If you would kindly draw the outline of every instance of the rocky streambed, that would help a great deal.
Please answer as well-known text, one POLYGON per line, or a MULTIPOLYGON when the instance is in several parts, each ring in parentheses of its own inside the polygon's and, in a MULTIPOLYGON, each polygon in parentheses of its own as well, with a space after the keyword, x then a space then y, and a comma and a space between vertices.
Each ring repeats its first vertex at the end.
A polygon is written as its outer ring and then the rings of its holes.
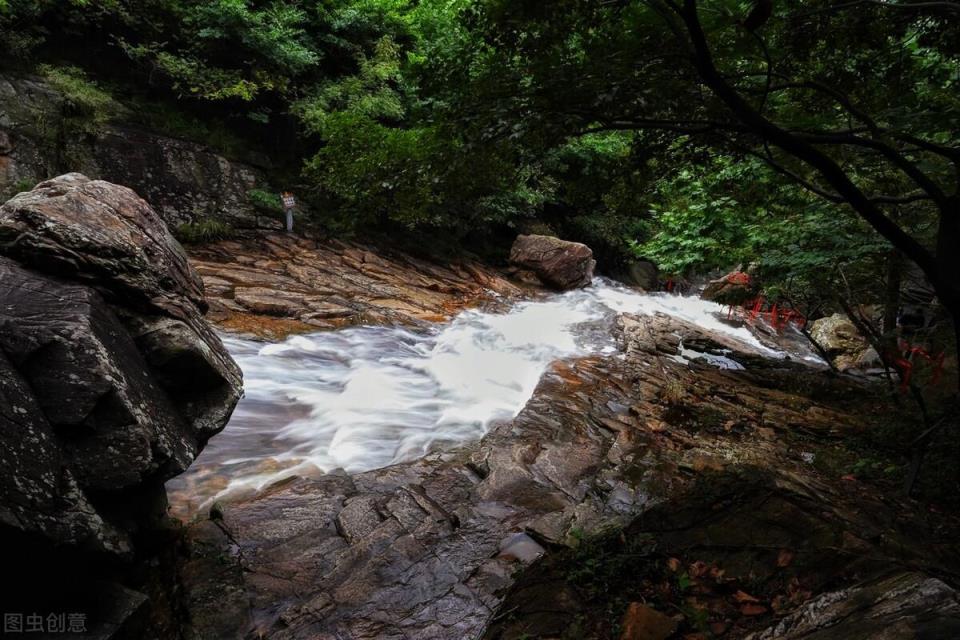
POLYGON ((0 315, 3 361, 0 523, 5 561, 24 577, 14 607, 29 612, 84 611, 90 637, 141 638, 758 638, 954 637, 960 633, 956 523, 825 469, 833 445, 897 414, 881 389, 825 371, 790 337, 728 321, 708 302, 646 295, 606 283, 562 295, 516 285, 507 273, 466 260, 445 264, 360 245, 256 233, 195 250, 189 260, 148 205, 124 188, 71 175, 46 183, 0 207, 0 315), (221 435, 241 390, 230 349, 246 372, 247 395, 221 435), (165 482, 181 523, 166 515, 165 482))
POLYGON ((215 518, 189 527, 190 554, 181 567, 192 632, 199 637, 353 638, 606 637, 619 633, 607 610, 611 603, 658 601, 670 621, 670 633, 696 633, 690 606, 723 637, 803 637, 813 628, 823 637, 849 638, 860 629, 957 630, 960 616, 952 581, 957 559, 952 543, 924 523, 898 523, 896 500, 824 478, 809 461, 830 440, 868 427, 874 411, 859 383, 833 379, 802 363, 774 359, 763 349, 662 313, 618 316, 616 323, 617 352, 561 360, 551 365, 516 418, 495 422, 481 440, 361 474, 339 470, 314 478, 289 478, 250 498, 224 505, 215 518), (576 570, 594 566, 598 558, 576 557, 576 549, 614 532, 612 548, 604 552, 613 565, 644 571, 604 585, 599 594, 579 584, 576 570), (696 345, 696 352, 750 364, 748 369, 719 368, 683 345, 696 345), (635 540, 644 540, 643 564, 637 566, 635 540), (865 592, 872 595, 852 605, 847 600, 865 592), (679 575, 691 583, 677 592, 679 575))
MULTIPOLYGON (((274 450, 256 492, 221 488, 212 519, 201 516, 188 528, 188 555, 179 566, 190 632, 200 637, 353 638, 708 637, 846 637, 892 629, 895 637, 957 629, 956 554, 940 523, 897 519, 910 505, 823 472, 816 460, 828 457, 833 442, 869 428, 892 410, 878 389, 827 373, 796 337, 728 321, 717 305, 666 295, 650 296, 598 281, 595 287, 490 311, 470 311, 426 333, 386 327, 302 336, 249 350, 253 369, 276 357, 278 367, 299 360, 306 369, 335 357, 339 378, 308 374, 323 387, 313 408, 295 414, 275 447, 309 450, 317 462, 308 474, 277 472, 275 459, 303 460, 274 450), (425 370, 476 393, 453 397, 468 418, 443 422, 444 388, 430 387, 419 428, 390 413, 394 385, 375 375, 395 366, 408 383, 425 370), (474 413, 492 382, 515 392, 503 410, 474 413), (342 405, 351 385, 371 373, 366 396, 342 405), (413 450, 377 431, 377 424, 420 441, 413 450), (363 349, 372 348, 386 363, 372 371, 363 349), (480 356, 520 354, 526 358, 501 362, 480 356), (445 357, 452 361, 433 372, 429 360, 445 357), (351 453, 335 460, 337 444, 351 453)), ((284 388, 273 379, 269 387, 278 406, 284 403, 284 388)), ((208 498, 199 482, 186 491, 208 498)), ((417 406, 417 391, 399 405, 417 406)), ((306 396, 298 379, 292 396, 306 396)), ((190 485, 191 473, 175 481, 190 485)))
MULTIPOLYGON (((716 305, 693 298, 644 293, 597 278, 592 287, 499 304, 497 309, 465 309, 448 322, 361 327, 294 335, 276 343, 230 335, 224 341, 245 373, 245 394, 224 433, 212 441, 188 472, 167 484, 175 514, 188 517, 219 499, 236 499, 291 475, 315 476, 339 468, 352 474, 415 459, 433 451, 448 449, 481 439, 493 423, 514 418, 530 398, 544 372, 556 361, 590 355, 610 355, 618 352, 612 329, 617 314, 625 311, 664 312, 712 326, 727 339, 751 345, 758 357, 788 357, 786 353, 762 345, 746 328, 727 325, 717 319, 716 305)), ((698 353, 691 346, 677 353, 710 358, 724 366, 743 367, 729 358, 698 353)))

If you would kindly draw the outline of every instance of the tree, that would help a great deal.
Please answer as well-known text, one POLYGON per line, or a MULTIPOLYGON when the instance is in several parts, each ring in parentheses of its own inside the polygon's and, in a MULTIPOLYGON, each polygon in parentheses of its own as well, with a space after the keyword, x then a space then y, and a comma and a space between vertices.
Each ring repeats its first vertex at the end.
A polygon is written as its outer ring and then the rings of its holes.
MULTIPOLYGON (((683 5, 672 2, 665 3, 666 9, 679 18, 686 32, 692 60, 703 82, 726 106, 737 122, 768 148, 763 158, 774 167, 825 199, 846 204, 905 255, 915 262, 925 274, 953 319, 960 355, 960 250, 960 145, 940 143, 934 138, 913 132, 910 127, 886 126, 860 107, 842 90, 813 80, 799 81, 792 77, 779 75, 768 61, 764 89, 757 104, 748 99, 744 88, 739 88, 719 70, 702 24, 696 0, 684 0, 683 5), (796 89, 812 91, 828 96, 848 117, 847 127, 802 130, 764 116, 762 107, 772 94, 796 89), (902 173, 919 191, 906 194, 869 196, 854 180, 854 175, 824 148, 835 147, 851 148, 862 154, 878 154, 890 173, 902 173), (935 247, 927 247, 896 222, 884 209, 885 205, 900 205, 917 201, 929 201, 938 215, 935 247), (812 183, 778 163, 769 149, 770 144, 814 171, 822 184, 812 183), (937 178, 943 167, 924 168, 921 158, 930 155, 953 166, 956 177, 948 187, 937 178)), ((916 10, 907 5, 877 2, 885 10, 916 10)), ((960 4, 945 2, 938 8, 960 14, 960 4)))
POLYGON ((573 0, 545 3, 489 0, 468 17, 484 43, 465 66, 475 78, 473 94, 459 98, 457 113, 489 139, 505 135, 503 123, 521 119, 526 130, 561 137, 608 130, 638 131, 643 144, 682 136, 707 142, 719 151, 755 157, 824 201, 853 211, 923 271, 952 317, 960 353, 960 107, 955 94, 959 82, 960 2, 808 1, 798 6, 776 3, 770 10, 732 0, 612 0, 592 3, 573 0), (483 62, 485 74, 474 71, 483 62))

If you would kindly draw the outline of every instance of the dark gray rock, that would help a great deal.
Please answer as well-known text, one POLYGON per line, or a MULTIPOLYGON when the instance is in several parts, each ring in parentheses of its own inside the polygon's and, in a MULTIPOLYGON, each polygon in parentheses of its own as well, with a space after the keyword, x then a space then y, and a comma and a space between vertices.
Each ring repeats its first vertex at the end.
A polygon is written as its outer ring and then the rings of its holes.
POLYGON ((222 220, 236 227, 253 227, 265 225, 271 221, 258 214, 247 193, 254 188, 268 188, 264 172, 246 163, 231 160, 199 144, 125 126, 112 126, 104 130, 93 150, 93 158, 98 170, 97 174, 107 180, 128 186, 136 191, 153 206, 159 215, 172 226, 207 219, 222 220))
POLYGON ((183 250, 169 233, 163 220, 135 193, 126 187, 89 179, 81 174, 71 173, 39 184, 32 191, 20 193, 0 207, 0 252, 33 269, 88 283, 122 306, 139 306, 186 319, 196 312, 191 307, 205 309, 202 280, 191 267, 183 250))
POLYGON ((50 177, 69 171, 77 171, 132 188, 149 202, 163 220, 173 227, 184 223, 210 219, 222 220, 235 227, 268 226, 273 222, 258 215, 247 194, 252 188, 267 188, 264 170, 253 164, 263 164, 254 158, 230 159, 200 144, 122 124, 130 115, 119 108, 114 123, 100 124, 94 130, 61 135, 57 128, 63 121, 65 97, 41 77, 0 74, 0 197, 8 197, 50 177))
MULTIPOLYGON (((47 539, 56 544, 73 546, 79 549, 125 555, 132 551, 128 534, 106 523, 91 504, 79 486, 72 472, 64 467, 65 457, 58 444, 57 438, 26 381, 15 368, 4 351, 0 350, 0 457, 5 471, 0 476, 0 527, 47 539)), ((10 333, 4 329, 0 334, 9 339, 10 333)))
MULTIPOLYGON (((0 255, 0 300, 0 348, 11 371, 10 385, 19 379, 30 391, 19 395, 20 403, 0 407, 8 415, 28 422, 36 441, 35 468, 12 448, 4 461, 43 483, 22 483, 39 496, 38 504, 53 504, 59 496, 81 492, 75 507, 86 514, 82 493, 96 492, 98 496, 156 486, 187 468, 208 438, 224 427, 241 392, 240 372, 202 317, 203 287, 181 249, 149 206, 129 189, 70 173, 19 195, 0 207, 0 255)), ((47 537, 59 543, 66 541, 55 526, 47 537)), ((105 549, 115 545, 112 531, 99 545, 105 549)), ((42 530, 40 518, 19 529, 42 530)))
POLYGON ((143 559, 142 542, 161 536, 166 504, 163 482, 186 469, 210 437, 224 427, 242 391, 241 373, 205 320, 202 283, 156 213, 131 190, 73 173, 44 183, 0 206, 0 467, 0 558, 11 574, 23 577, 12 610, 51 610, 55 606, 88 613, 91 637, 135 637, 148 615, 145 595, 124 585, 143 559))
POLYGON ((85 286, 69 284, 27 270, 8 259, 0 259, 0 321, 17 329, 18 345, 8 348, 5 337, 0 337, 0 346, 17 357, 17 370, 32 389, 36 402, 53 429, 63 436, 59 445, 70 461, 70 466, 82 487, 97 490, 120 490, 138 486, 153 476, 164 480, 186 469, 198 451, 198 439, 184 415, 180 414, 152 376, 132 337, 96 291, 85 286), (23 338, 30 349, 23 348, 23 338))
POLYGON ((541 281, 547 286, 563 290, 586 287, 591 283, 596 262, 589 247, 583 244, 561 240, 555 237, 538 235, 519 235, 511 248, 509 261, 512 265, 533 270, 541 281))
POLYGON ((638 287, 646 291, 656 291, 659 286, 660 271, 656 264, 648 260, 636 260, 630 262, 624 266, 618 275, 618 279, 630 285, 638 287))

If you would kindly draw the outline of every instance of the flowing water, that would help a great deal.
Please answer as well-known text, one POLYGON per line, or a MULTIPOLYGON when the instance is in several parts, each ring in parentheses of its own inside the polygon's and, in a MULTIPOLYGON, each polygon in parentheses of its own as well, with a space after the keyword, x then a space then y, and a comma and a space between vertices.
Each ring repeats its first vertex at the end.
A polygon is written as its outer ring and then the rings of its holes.
POLYGON ((717 332, 723 332, 776 356, 782 355, 761 345, 747 329, 725 323, 720 306, 700 299, 663 294, 645 294, 599 279, 589 288, 518 303, 507 313, 464 310, 451 321, 426 330, 392 327, 358 327, 293 337, 271 344, 226 335, 224 343, 244 372, 245 393, 224 432, 213 438, 188 472, 167 483, 174 510, 182 517, 208 505, 213 499, 247 494, 288 475, 309 475, 341 468, 352 472, 376 468, 423 455, 429 451, 480 438, 492 422, 514 417, 524 406, 549 364, 559 358, 616 352, 610 328, 617 313, 667 313, 717 332))

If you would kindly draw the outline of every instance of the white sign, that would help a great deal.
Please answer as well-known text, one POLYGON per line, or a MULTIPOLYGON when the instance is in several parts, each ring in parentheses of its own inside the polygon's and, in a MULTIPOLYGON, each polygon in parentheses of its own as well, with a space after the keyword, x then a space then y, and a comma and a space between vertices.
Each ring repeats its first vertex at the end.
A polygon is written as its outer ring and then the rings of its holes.
POLYGON ((285 209, 290 209, 294 208, 295 204, 295 200, 294 195, 288 192, 282 193, 282 198, 283 204, 285 209))

